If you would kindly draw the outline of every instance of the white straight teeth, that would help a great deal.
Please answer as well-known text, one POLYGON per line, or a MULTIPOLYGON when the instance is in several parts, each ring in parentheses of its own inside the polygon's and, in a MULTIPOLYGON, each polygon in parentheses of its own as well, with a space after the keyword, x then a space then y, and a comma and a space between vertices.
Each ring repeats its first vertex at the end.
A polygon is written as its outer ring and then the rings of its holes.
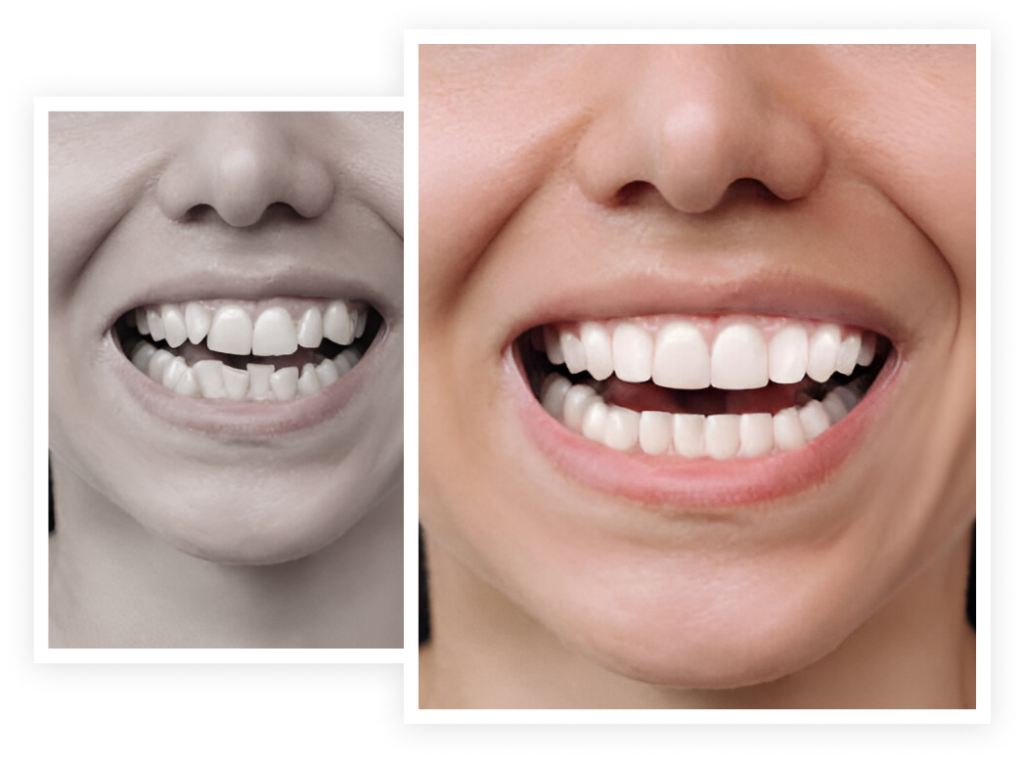
POLYGON ((756 458, 801 447, 819 436, 844 417, 860 400, 863 395, 847 386, 834 389, 820 401, 814 400, 774 413, 757 413, 706 415, 652 411, 636 411, 609 403, 588 384, 575 384, 555 372, 549 375, 542 386, 540 401, 547 412, 572 431, 615 450, 650 454, 721 460, 756 458))
POLYGON ((571 374, 585 371, 598 381, 614 375, 622 381, 637 383, 649 381, 664 388, 691 390, 711 387, 728 390, 758 389, 772 382, 780 384, 798 383, 806 377, 824 383, 836 372, 849 376, 858 365, 868 366, 873 362, 877 345, 876 334, 866 330, 829 323, 777 317, 763 318, 691 318, 661 317, 599 321, 545 326, 534 330, 533 345, 554 365, 564 364, 571 374))
POLYGON ((339 299, 308 307, 296 317, 285 306, 270 306, 256 313, 246 305, 226 303, 213 308, 199 301, 192 301, 182 304, 173 303, 138 308, 135 313, 135 321, 138 331, 156 341, 166 340, 169 347, 176 348, 188 341, 196 345, 205 340, 210 350, 235 355, 283 356, 294 353, 298 347, 317 348, 325 338, 342 345, 349 345, 364 334, 369 310, 367 304, 339 299))
POLYGON ((361 358, 360 350, 352 347, 346 348, 334 359, 323 359, 317 364, 307 363, 300 369, 293 366, 278 368, 270 364, 247 364, 246 369, 233 368, 218 360, 200 360, 189 366, 184 358, 177 356, 165 349, 158 349, 146 340, 137 342, 131 353, 131 362, 152 379, 179 395, 215 399, 262 401, 285 401, 298 397, 313 395, 326 388, 352 369, 361 358))

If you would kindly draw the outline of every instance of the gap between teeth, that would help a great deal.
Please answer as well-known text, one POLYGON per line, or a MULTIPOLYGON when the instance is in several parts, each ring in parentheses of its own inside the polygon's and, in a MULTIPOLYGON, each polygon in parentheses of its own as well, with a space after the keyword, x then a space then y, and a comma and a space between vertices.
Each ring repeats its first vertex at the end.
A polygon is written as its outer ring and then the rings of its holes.
POLYGON ((263 401, 286 401, 296 397, 312 395, 331 385, 352 368, 361 358, 359 350, 353 347, 344 348, 334 359, 324 359, 317 364, 306 363, 300 371, 298 367, 284 367, 277 370, 274 365, 250 363, 245 370, 230 367, 218 360, 200 360, 190 367, 184 359, 164 349, 158 349, 144 339, 133 348, 130 361, 150 378, 179 395, 212 399, 263 401))
POLYGON ((841 386, 832 390, 821 401, 812 400, 803 405, 784 409, 774 414, 764 413, 705 415, 647 411, 639 412, 608 403, 588 384, 575 384, 557 373, 550 373, 543 384, 540 400, 547 412, 571 430, 608 447, 625 452, 638 451, 653 455, 677 455, 689 458, 709 457, 718 460, 737 458, 755 458, 799 448, 819 436, 844 417, 860 400, 860 394, 848 387, 841 386))
POLYGON ((331 301, 322 309, 316 305, 310 306, 297 318, 293 318, 289 310, 281 306, 269 306, 253 318, 242 304, 224 304, 212 309, 197 300, 181 304, 170 303, 137 308, 134 313, 135 326, 141 334, 151 336, 154 341, 166 340, 173 349, 188 341, 197 345, 205 339, 209 350, 236 355, 284 356, 294 353, 298 347, 317 348, 325 338, 340 345, 349 345, 364 334, 369 310, 365 304, 336 299, 331 301))

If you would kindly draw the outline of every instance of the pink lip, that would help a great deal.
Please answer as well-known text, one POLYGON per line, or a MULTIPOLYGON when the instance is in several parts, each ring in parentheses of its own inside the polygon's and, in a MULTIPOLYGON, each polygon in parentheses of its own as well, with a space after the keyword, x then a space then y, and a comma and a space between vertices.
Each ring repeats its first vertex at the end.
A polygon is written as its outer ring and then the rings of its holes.
POLYGON ((349 410, 359 409, 368 402, 368 379, 372 379, 391 334, 385 327, 358 364, 349 372, 317 394, 284 402, 266 402, 211 400, 181 396, 167 389, 139 371, 118 348, 110 333, 104 338, 101 350, 108 360, 115 375, 134 399, 150 414, 178 427, 228 439, 263 439, 319 425, 349 410))
POLYGON ((803 491, 829 478, 864 440, 878 412, 891 396, 903 362, 915 344, 913 335, 883 307, 860 293, 790 273, 782 281, 771 272, 756 273, 739 281, 720 278, 692 278, 672 272, 653 280, 645 274, 621 277, 614 283, 568 285, 547 304, 536 304, 510 334, 504 357, 504 375, 527 437, 563 473, 582 485, 665 510, 706 513, 753 506, 803 491), (717 314, 727 312, 786 315, 832 321, 877 331, 891 340, 894 346, 886 365, 864 399, 843 420, 800 449, 759 459, 721 461, 619 452, 590 441, 554 420, 533 396, 511 344, 527 328, 567 319, 591 319, 672 312, 684 314, 717 314))

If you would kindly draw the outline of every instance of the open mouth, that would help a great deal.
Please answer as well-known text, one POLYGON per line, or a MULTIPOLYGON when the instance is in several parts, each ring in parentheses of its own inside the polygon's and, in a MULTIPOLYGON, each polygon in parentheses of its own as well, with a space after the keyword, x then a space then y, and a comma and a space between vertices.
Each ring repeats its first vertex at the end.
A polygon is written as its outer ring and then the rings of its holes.
POLYGON ((138 306, 118 318, 112 331, 117 345, 139 371, 179 396, 258 402, 282 402, 319 393, 353 368, 372 345, 384 322, 375 308, 358 300, 274 298, 255 301, 211 299, 138 306))
POLYGON ((547 413, 567 429, 613 450, 679 458, 725 460, 762 458, 804 447, 848 415, 865 397, 895 352, 889 339, 863 328, 819 321, 773 316, 680 316, 658 315, 621 319, 549 324, 532 328, 517 339, 514 346, 530 388, 547 413))

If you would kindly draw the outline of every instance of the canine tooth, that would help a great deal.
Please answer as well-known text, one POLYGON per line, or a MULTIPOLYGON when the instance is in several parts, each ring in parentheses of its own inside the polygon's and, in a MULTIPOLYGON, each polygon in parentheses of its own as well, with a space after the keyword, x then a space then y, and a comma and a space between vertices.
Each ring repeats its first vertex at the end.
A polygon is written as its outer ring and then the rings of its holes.
POLYGON ((574 334, 567 330, 560 331, 560 341, 562 353, 566 366, 570 373, 578 373, 585 369, 586 365, 586 361, 585 352, 581 340, 574 334))
POLYGON ((773 420, 771 413, 748 413, 740 416, 740 447, 738 453, 740 457, 754 458, 763 456, 771 452, 774 446, 773 420))
POLYGON ((555 327, 551 325, 545 325, 543 328, 543 333, 545 352, 550 363, 554 365, 559 365, 564 363, 564 356, 562 352, 559 333, 555 327))
POLYGON ((612 353, 612 342, 606 328, 599 323, 591 322, 584 322, 580 330, 580 338, 586 360, 586 367, 589 374, 597 380, 603 380, 609 377, 613 372, 612 353))
POLYGON ((783 451, 796 449, 806 444, 806 439, 800 419, 796 409, 791 407, 780 411, 773 416, 773 431, 776 449, 783 451))
POLYGON ((195 397, 203 396, 193 368, 187 368, 174 388, 175 393, 182 396, 195 397))
POLYGON ((631 322, 621 322, 615 327, 612 337, 612 355, 616 377, 624 381, 641 383, 651 380, 653 360, 653 341, 649 332, 641 325, 631 322))
POLYGON ((252 348, 253 328, 251 320, 247 312, 239 306, 227 305, 219 308, 214 315, 207 339, 207 347, 213 351, 239 355, 249 355, 252 348))
POLYGON ((165 333, 162 320, 160 313, 153 309, 146 309, 146 322, 149 328, 149 332, 155 342, 165 339, 165 333))
POLYGON ((843 375, 850 375, 856 367, 861 345, 861 338, 859 333, 853 332, 842 340, 837 354, 836 365, 836 370, 843 375))
POLYGON ((135 311, 137 329, 142 335, 150 335, 150 330, 147 317, 147 311, 143 308, 136 308, 135 311))
POLYGON ((581 424, 581 433, 586 437, 594 441, 603 443, 605 430, 607 425, 608 407, 600 397, 596 397, 593 401, 589 402, 584 412, 581 424))
POLYGON ((812 400, 799 408, 798 413, 807 441, 811 441, 828 429, 831 424, 828 414, 822 403, 816 400, 812 400))
POLYGON ((229 399, 236 400, 241 400, 245 399, 248 389, 249 383, 249 375, 247 371, 224 365, 222 369, 222 374, 226 395, 229 399))
POLYGON ((711 370, 710 353, 702 335, 694 325, 683 321, 675 321, 665 325, 659 330, 654 348, 652 379, 658 386, 677 389, 701 389, 710 386, 711 370))
POLYGON ((278 401, 286 401, 295 397, 298 390, 298 368, 294 367, 286 367, 278 370, 273 373, 270 378, 270 385, 274 395, 278 401))
POLYGON ((672 416, 669 412, 655 411, 644 411, 640 413, 639 430, 639 442, 641 450, 648 454, 657 455, 667 452, 671 444, 672 436, 672 416))
POLYGON ((857 364, 867 366, 873 362, 876 350, 877 340, 877 335, 870 331, 865 331, 862 336, 860 350, 858 354, 857 364))
POLYGON ((324 336, 335 343, 345 345, 350 344, 354 338, 354 326, 350 317, 347 304, 342 300, 335 300, 330 302, 323 316, 323 328, 324 336))
POLYGON ((325 388, 330 385, 340 377, 336 367, 331 360, 323 359, 316 367, 316 372, 323 388, 325 388))
POLYGON ((248 389, 249 395, 252 399, 257 400, 271 395, 270 380, 272 375, 275 371, 275 366, 267 364, 253 364, 251 363, 247 365, 247 371, 249 375, 249 385, 248 389))
POLYGON ((161 317, 167 343, 173 348, 180 346, 184 343, 187 338, 187 331, 184 317, 180 310, 177 306, 170 304, 164 304, 161 309, 161 317))
POLYGON ((203 397, 209 399, 218 399, 226 396, 223 369, 223 363, 218 360, 202 360, 194 364, 192 369, 195 373, 203 397))
POLYGON ((167 367, 174 359, 175 355, 162 348, 155 351, 150 360, 147 372, 151 379, 158 383, 162 383, 163 374, 167 367))
POLYGON ((316 307, 309 307, 299 320, 297 331, 297 345, 307 348, 315 348, 319 347, 323 339, 323 320, 320 310, 316 307))
POLYGON ((676 453, 682 456, 690 458, 697 458, 705 455, 705 437, 706 419, 704 415, 686 414, 673 414, 673 446, 676 453))
POLYGON ((610 406, 605 426, 603 442, 607 446, 620 451, 627 451, 632 449, 636 446, 638 438, 640 418, 640 413, 633 410, 616 406, 610 406))
POLYGON ((257 318, 253 327, 252 340, 252 354, 263 356, 276 356, 289 355, 295 352, 298 347, 295 325, 288 311, 282 307, 273 307, 263 311, 257 318))
POLYGON ((570 381, 557 373, 552 373, 547 376, 543 384, 540 397, 543 407, 552 417, 560 418, 563 412, 564 398, 572 385, 570 381))
POLYGON ((580 432, 582 427, 582 420, 586 410, 587 404, 591 399, 596 399, 597 395, 593 388, 584 384, 572 385, 566 394, 563 402, 562 419, 567 428, 576 432, 580 432))
POLYGON ((708 415, 705 431, 705 444, 708 456, 717 460, 724 460, 732 458, 738 452, 740 445, 740 416, 732 414, 708 415))
POLYGON ((839 325, 826 323, 819 326, 810 337, 809 342, 808 362, 807 375, 814 380, 820 382, 826 381, 836 369, 836 364, 840 343, 841 331, 839 325))
POLYGON ((749 389, 765 387, 768 382, 768 367, 767 346, 761 332, 752 325, 740 323, 729 326, 719 333, 714 343, 711 354, 711 385, 720 389, 749 389))
POLYGON ((188 340, 194 344, 199 344, 204 340, 209 332, 212 321, 212 317, 210 311, 204 306, 198 302, 194 301, 190 301, 185 306, 185 318, 188 340))
POLYGON ((808 338, 806 330, 802 325, 789 325, 774 335, 769 343, 769 358, 768 363, 770 380, 776 383, 795 383, 803 380, 807 372, 808 354, 808 338))
POLYGON ((131 362, 141 371, 145 373, 148 372, 149 362, 157 350, 153 345, 146 341, 140 341, 133 349, 131 357, 131 362))
POLYGON ((315 365, 308 363, 304 365, 297 382, 297 394, 301 396, 308 396, 317 393, 322 389, 322 385, 316 372, 315 365))
POLYGON ((162 376, 161 383, 168 389, 174 390, 181 377, 188 368, 186 361, 182 357, 176 356, 167 365, 162 376))

